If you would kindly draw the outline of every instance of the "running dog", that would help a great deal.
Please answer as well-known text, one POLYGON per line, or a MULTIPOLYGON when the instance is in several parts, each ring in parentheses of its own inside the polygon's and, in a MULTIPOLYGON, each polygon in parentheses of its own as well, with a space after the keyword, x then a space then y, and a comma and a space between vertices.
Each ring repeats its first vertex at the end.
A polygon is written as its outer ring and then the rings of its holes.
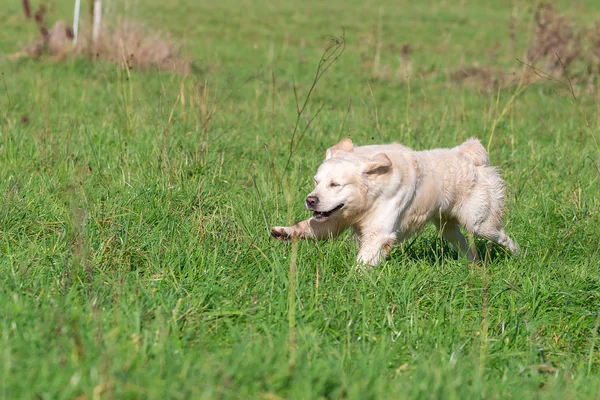
POLYGON ((375 266, 386 258, 394 243, 404 241, 431 221, 457 251, 471 260, 476 260, 477 253, 467 242, 459 227, 461 226, 469 232, 490 240, 517 254, 517 246, 501 227, 505 196, 504 182, 495 167, 489 165, 488 154, 478 139, 471 139, 454 148, 417 151, 396 143, 385 145, 355 146, 350 139, 344 139, 327 150, 325 159, 314 177, 315 188, 305 199, 306 208, 314 213, 312 217, 289 227, 278 226, 271 228, 271 235, 279 240, 297 239, 324 239, 337 236, 349 227, 354 231, 359 242, 358 263, 375 266))

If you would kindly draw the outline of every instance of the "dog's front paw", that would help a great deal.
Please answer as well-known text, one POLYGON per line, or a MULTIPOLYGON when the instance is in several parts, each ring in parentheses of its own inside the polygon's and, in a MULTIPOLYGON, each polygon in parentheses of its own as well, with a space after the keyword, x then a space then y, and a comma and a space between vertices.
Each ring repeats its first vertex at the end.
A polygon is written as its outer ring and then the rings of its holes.
POLYGON ((278 240, 283 241, 281 240, 286 240, 290 239, 290 236, 285 227, 273 227, 270 232, 272 236, 278 240))

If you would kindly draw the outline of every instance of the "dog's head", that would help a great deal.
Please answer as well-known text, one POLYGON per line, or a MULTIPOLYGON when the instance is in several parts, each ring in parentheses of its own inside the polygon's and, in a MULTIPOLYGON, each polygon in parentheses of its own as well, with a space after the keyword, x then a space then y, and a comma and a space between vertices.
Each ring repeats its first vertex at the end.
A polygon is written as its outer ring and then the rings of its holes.
POLYGON ((315 188, 307 197, 305 203, 308 210, 313 211, 313 218, 319 221, 323 221, 329 218, 340 217, 348 220, 352 219, 369 208, 377 194, 382 178, 388 175, 392 168, 392 163, 387 155, 380 153, 371 158, 347 157, 335 157, 327 158, 320 166, 314 178, 315 188))

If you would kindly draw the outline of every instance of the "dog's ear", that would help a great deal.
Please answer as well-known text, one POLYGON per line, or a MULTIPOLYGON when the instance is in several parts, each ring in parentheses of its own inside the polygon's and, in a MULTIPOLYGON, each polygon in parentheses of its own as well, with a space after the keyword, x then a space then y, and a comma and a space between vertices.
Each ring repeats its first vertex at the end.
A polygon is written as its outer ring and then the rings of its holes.
POLYGON ((327 159, 331 158, 335 156, 335 152, 339 150, 347 152, 352 152, 353 150, 353 143, 350 138, 345 138, 340 141, 340 142, 333 146, 327 149, 325 159, 327 159))
POLYGON ((364 173, 368 176, 372 176, 381 175, 386 173, 390 171, 392 166, 392 162, 387 155, 383 153, 379 153, 369 160, 365 162, 364 173))

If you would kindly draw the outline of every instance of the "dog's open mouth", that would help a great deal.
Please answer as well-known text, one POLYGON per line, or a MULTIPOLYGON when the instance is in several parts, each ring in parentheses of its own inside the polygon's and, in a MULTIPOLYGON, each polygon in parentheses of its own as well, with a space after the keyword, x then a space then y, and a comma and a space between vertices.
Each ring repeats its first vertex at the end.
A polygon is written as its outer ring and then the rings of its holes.
POLYGON ((313 218, 317 220, 323 220, 327 218, 337 211, 341 209, 344 205, 344 202, 336 207, 329 211, 324 212, 314 211, 313 212, 313 218))

